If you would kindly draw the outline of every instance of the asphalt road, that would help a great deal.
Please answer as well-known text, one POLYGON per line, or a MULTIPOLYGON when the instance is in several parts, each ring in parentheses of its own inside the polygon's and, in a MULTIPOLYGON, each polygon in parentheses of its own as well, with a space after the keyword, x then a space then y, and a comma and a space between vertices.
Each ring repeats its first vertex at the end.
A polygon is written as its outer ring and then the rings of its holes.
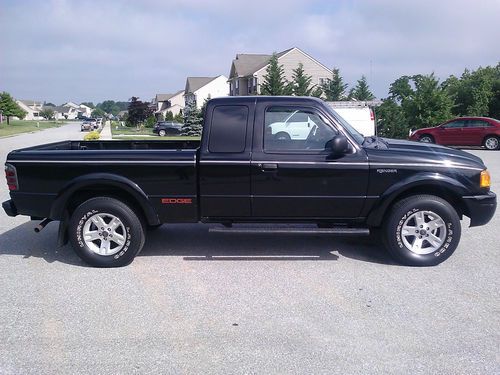
MULTIPOLYGON (((33 232, 34 225, 23 218, 12 219, 0 213, 0 374, 141 373, 208 374, 500 374, 500 314, 499 271, 500 215, 498 211, 490 225, 469 229, 465 219, 461 244, 452 257, 440 266, 429 268, 412 268, 395 265, 382 250, 365 239, 347 239, 309 236, 209 234, 203 225, 169 225, 149 233, 144 250, 129 267, 118 269, 94 269, 85 266, 68 247, 58 248, 56 244, 57 224, 52 222, 39 235, 33 232)), ((60 129, 0 140, 1 158, 12 148, 60 139, 81 137, 74 124, 60 129)), ((500 152, 470 151, 483 158, 491 171, 494 190, 500 191, 500 152)), ((1 195, 6 197, 6 188, 2 186, 1 195)))

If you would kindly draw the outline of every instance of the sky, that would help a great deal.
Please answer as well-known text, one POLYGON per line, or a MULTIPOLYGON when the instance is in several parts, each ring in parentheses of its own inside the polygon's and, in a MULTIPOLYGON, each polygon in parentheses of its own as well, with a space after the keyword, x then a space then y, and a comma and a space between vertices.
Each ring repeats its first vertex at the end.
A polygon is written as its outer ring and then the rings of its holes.
POLYGON ((495 65, 500 61, 500 0, 413 0, 368 0, 362 1, 322 0, 289 0, 283 1, 261 0, 143 0, 137 1, 97 0, 0 0, 0 91, 7 91, 18 99, 31 99, 61 104, 68 101, 97 103, 108 99, 125 101, 134 95, 148 101, 158 93, 170 93, 184 88, 187 76, 204 76, 229 75, 232 60, 237 53, 273 53, 297 46, 327 66, 339 68, 344 80, 352 87, 361 76, 365 75, 372 90, 378 98, 386 97, 390 83, 402 75, 429 74, 433 72, 442 80, 452 74, 460 75, 465 68, 474 69, 480 66, 495 65))

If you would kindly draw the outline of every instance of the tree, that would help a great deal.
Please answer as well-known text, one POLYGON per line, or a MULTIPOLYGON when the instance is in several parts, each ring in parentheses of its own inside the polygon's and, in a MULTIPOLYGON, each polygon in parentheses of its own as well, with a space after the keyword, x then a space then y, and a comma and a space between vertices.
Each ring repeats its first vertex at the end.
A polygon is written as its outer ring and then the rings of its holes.
POLYGON ((495 67, 488 66, 484 68, 480 67, 475 71, 465 70, 459 79, 453 75, 443 82, 442 86, 454 101, 453 114, 457 116, 486 116, 495 117, 495 110, 491 110, 499 100, 497 88, 500 86, 500 63, 495 67))
POLYGON ((115 101, 111 100, 106 100, 101 103, 97 104, 96 108, 101 108, 104 112, 112 114, 116 116, 122 109, 121 108, 115 101))
POLYGON ((360 101, 367 101, 375 99, 375 98, 374 94, 370 91, 367 81, 366 76, 362 75, 361 79, 358 80, 356 86, 350 91, 349 96, 352 100, 353 99, 360 101))
POLYGON ((283 65, 279 65, 278 60, 276 53, 273 54, 266 69, 266 73, 263 78, 263 83, 261 84, 260 93, 263 95, 290 95, 293 90, 291 85, 287 81, 284 75, 284 70, 283 65))
POLYGON ((292 79, 293 79, 292 86, 293 94, 296 96, 311 96, 312 91, 313 93, 314 86, 311 87, 312 77, 306 74, 305 74, 302 63, 299 63, 297 68, 293 70, 292 79))
POLYGON ((172 121, 174 120, 174 116, 172 112, 170 111, 166 111, 164 118, 165 121, 172 121))
POLYGON ((339 69, 333 67, 332 72, 332 78, 328 80, 321 85, 322 90, 325 96, 327 101, 340 101, 346 99, 346 90, 348 86, 347 84, 343 82, 343 78, 340 74, 339 69))
POLYGON ((91 112, 91 116, 94 118, 104 117, 106 116, 106 112, 100 108, 96 108, 91 112))
POLYGON ((323 94, 323 91, 321 87, 320 86, 316 86, 314 90, 312 91, 311 96, 318 98, 321 98, 323 94))
POLYGON ((44 107, 40 112, 40 115, 47 120, 49 120, 53 118, 54 116, 54 110, 49 107, 45 106, 44 107))
POLYGON ((412 128, 419 128, 437 125, 453 117, 452 112, 453 102, 448 94, 439 83, 439 80, 432 74, 428 75, 416 75, 411 77, 414 88, 409 96, 401 101, 401 105, 403 109, 409 125, 412 128))
POLYGON ((14 116, 22 119, 26 114, 15 101, 8 92, 2 92, 0 95, 0 110, 3 116, 7 117, 7 124, 10 125, 10 117, 14 116))
POLYGON ((45 101, 43 106, 46 107, 55 107, 55 104, 54 104, 50 102, 46 103, 45 101))
POLYGON ((84 105, 92 109, 96 108, 95 107, 95 104, 94 106, 93 102, 82 102, 81 105, 84 105))
POLYGON ((174 116, 173 121, 180 123, 184 123, 184 116, 182 111, 181 111, 176 115, 174 116))
POLYGON ((190 136, 201 136, 202 130, 203 116, 201 111, 197 107, 195 101, 189 101, 184 109, 184 118, 183 120, 184 124, 182 128, 181 135, 190 136))
POLYGON ((136 126, 141 123, 142 123, 149 117, 154 114, 154 110, 150 107, 150 103, 141 101, 138 97, 131 97, 128 107, 128 113, 127 124, 132 126, 136 126))
POLYGON ((399 138, 403 139, 407 137, 409 132, 409 126, 402 107, 391 98, 387 98, 379 107, 375 107, 375 111, 377 120, 377 134, 384 137, 393 138, 399 138))

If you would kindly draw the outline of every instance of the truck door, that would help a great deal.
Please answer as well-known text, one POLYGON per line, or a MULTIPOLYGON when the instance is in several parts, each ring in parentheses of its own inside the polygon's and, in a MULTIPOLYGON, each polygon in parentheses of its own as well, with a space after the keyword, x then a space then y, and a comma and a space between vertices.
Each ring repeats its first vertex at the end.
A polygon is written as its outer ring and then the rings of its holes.
POLYGON ((293 218, 353 218, 359 215, 366 199, 368 179, 368 169, 367 156, 362 149, 353 148, 353 152, 337 158, 332 158, 326 143, 339 133, 333 122, 321 109, 284 105, 268 106, 264 103, 258 103, 256 111, 252 160, 252 213, 254 217, 293 218), (293 111, 307 115, 310 121, 310 131, 304 139, 276 138, 272 133, 273 124, 281 122, 293 111))
POLYGON ((248 105, 224 105, 208 106, 204 121, 210 125, 204 129, 202 146, 200 150, 199 182, 201 217, 206 218, 247 217, 251 215, 250 191, 250 155, 252 136, 250 125, 253 121, 253 103, 249 102, 248 105))

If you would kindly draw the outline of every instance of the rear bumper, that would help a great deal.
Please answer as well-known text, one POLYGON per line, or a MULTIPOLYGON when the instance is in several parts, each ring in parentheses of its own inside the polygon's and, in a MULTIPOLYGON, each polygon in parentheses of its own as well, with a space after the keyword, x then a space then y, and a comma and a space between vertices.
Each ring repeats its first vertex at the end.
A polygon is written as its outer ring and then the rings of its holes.
POLYGON ((18 215, 18 212, 16 207, 13 201, 11 200, 9 200, 2 203, 2 207, 8 216, 14 217, 18 215))
POLYGON ((465 205, 467 209, 467 213, 471 220, 470 227, 484 225, 488 223, 494 215, 496 210, 497 202, 496 193, 490 192, 484 195, 470 196, 465 196, 463 197, 465 205))

